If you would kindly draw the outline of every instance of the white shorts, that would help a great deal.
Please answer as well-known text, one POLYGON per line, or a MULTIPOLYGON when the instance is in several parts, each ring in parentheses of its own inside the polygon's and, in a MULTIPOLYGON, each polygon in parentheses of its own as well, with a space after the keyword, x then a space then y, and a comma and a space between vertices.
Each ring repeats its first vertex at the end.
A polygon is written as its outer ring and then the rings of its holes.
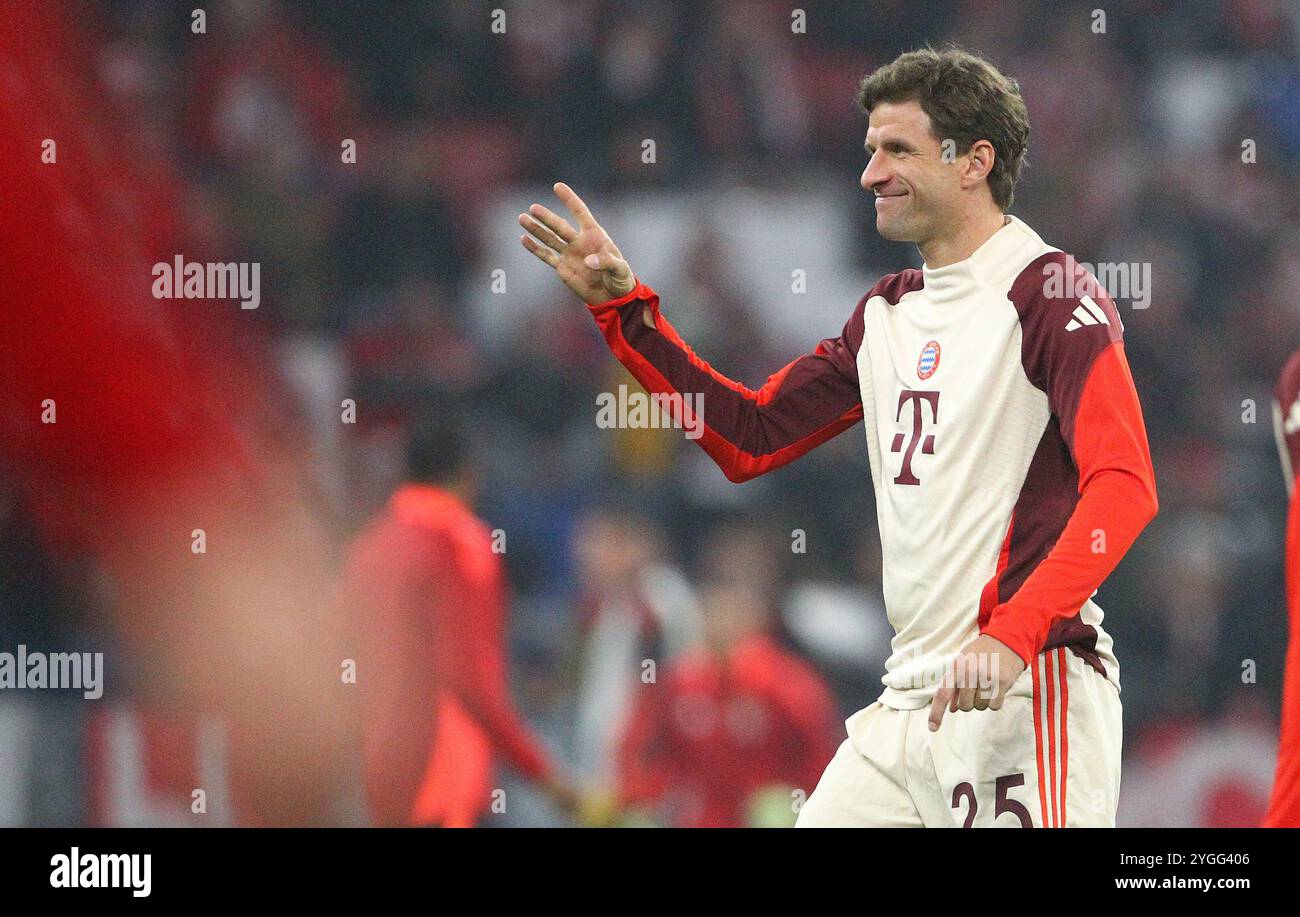
POLYGON ((1042 653, 1014 682, 1000 710, 946 712, 939 731, 928 731, 929 707, 901 711, 876 702, 846 720, 847 736, 798 815, 797 827, 1001 827, 1114 826, 1120 779, 1122 716, 1118 689, 1069 649, 1059 648, 1042 653))

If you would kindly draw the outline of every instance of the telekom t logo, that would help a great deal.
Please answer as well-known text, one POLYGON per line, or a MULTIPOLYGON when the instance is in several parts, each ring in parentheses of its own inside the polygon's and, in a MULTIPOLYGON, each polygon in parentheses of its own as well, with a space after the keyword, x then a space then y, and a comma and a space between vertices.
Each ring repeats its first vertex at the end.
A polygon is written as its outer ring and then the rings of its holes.
MULTIPOLYGON (((932 455, 934 451, 934 433, 923 435, 926 422, 924 418, 923 403, 930 404, 930 423, 937 423, 937 409, 940 393, 936 391, 916 391, 903 389, 900 393, 896 422, 900 420, 904 406, 910 400, 913 406, 912 434, 906 445, 900 472, 893 480, 895 484, 912 485, 919 485, 920 481, 913 472, 911 466, 912 458, 919 442, 923 454, 932 455)), ((890 452, 897 453, 903 450, 905 434, 900 432, 895 435, 890 452)))

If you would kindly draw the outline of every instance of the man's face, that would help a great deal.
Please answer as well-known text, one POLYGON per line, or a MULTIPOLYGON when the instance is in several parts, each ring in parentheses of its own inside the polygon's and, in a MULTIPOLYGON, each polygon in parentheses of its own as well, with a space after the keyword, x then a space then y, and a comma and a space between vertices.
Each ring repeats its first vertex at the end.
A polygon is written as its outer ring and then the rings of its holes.
POLYGON ((881 236, 892 241, 905 241, 922 245, 958 213, 960 198, 959 170, 942 160, 941 141, 932 132, 930 119, 917 101, 879 103, 871 110, 865 144, 870 160, 861 178, 862 187, 875 195, 876 225, 881 236))

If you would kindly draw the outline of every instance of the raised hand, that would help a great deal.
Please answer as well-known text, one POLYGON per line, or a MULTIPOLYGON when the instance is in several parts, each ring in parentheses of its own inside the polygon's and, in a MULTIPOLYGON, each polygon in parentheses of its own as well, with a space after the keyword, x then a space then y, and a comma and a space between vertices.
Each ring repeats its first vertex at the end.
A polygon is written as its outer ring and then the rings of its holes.
POLYGON ((596 304, 626 295, 636 286, 633 273, 619 250, 576 193, 564 183, 556 183, 552 188, 577 222, 576 229, 566 220, 540 204, 532 203, 527 214, 519 214, 518 221, 529 234, 520 237, 523 246, 540 260, 554 268, 560 279, 586 303, 596 304))

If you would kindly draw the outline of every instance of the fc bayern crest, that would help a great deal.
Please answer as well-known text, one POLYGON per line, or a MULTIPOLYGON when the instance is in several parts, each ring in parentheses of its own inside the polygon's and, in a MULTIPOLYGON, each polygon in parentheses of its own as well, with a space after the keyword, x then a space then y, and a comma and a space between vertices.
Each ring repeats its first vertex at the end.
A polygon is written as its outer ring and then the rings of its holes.
POLYGON ((918 360, 917 371, 918 377, 922 380, 930 378, 938 368, 941 349, 937 341, 931 340, 923 346, 918 360))

